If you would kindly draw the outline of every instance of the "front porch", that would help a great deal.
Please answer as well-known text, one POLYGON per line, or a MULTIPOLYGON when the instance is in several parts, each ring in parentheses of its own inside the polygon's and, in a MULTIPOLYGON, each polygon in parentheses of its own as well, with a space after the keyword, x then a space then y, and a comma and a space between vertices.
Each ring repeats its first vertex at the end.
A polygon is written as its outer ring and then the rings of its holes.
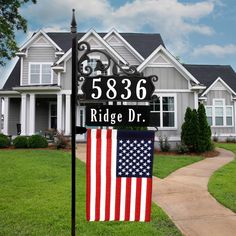
MULTIPOLYGON (((66 136, 70 136, 71 132, 71 100, 70 94, 60 92, 56 94, 28 93, 23 93, 18 95, 0 97, 0 116, 4 117, 0 121, 1 130, 4 134, 13 136, 20 135, 26 136, 36 134, 45 135, 49 131, 53 129, 64 133, 66 136)), ((77 125, 83 125, 85 119, 84 108, 79 109, 77 106, 77 125)), ((76 137, 80 140, 84 140, 85 137, 79 136, 81 137, 76 137)))

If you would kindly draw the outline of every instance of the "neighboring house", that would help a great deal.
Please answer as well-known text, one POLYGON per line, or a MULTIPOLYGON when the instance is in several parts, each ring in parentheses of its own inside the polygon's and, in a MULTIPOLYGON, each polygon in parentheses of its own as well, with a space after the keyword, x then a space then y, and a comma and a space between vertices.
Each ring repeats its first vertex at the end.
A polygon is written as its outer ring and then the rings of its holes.
MULTIPOLYGON (((121 65, 133 65, 146 76, 151 75, 157 75, 159 79, 157 83, 155 92, 160 99, 150 103, 151 109, 151 124, 159 128, 157 135, 168 136, 170 141, 180 141, 180 135, 186 109, 188 107, 197 109, 200 101, 205 104, 209 123, 212 125, 212 134, 221 137, 236 136, 236 74, 230 66, 207 65, 194 65, 182 64, 166 49, 160 34, 124 33, 118 33, 115 29, 107 33, 96 33, 93 29, 86 33, 78 33, 78 40, 90 42, 92 48, 100 49, 106 51, 121 65)), ((40 31, 35 34, 22 46, 17 54, 20 58, 0 92, 0 101, 4 99, 4 118, 3 133, 10 135, 17 135, 17 124, 21 124, 21 135, 29 135, 37 133, 44 133, 49 129, 56 129, 60 131, 64 131, 66 135, 70 135, 70 128, 71 110, 70 106, 71 82, 71 33, 47 33, 40 31)), ((85 109, 86 101, 77 107, 77 125, 85 125, 85 109)), ((97 59, 104 60, 98 55, 93 55, 88 63, 95 68, 97 59)), ((78 135, 76 139, 84 141, 86 135, 78 135)))

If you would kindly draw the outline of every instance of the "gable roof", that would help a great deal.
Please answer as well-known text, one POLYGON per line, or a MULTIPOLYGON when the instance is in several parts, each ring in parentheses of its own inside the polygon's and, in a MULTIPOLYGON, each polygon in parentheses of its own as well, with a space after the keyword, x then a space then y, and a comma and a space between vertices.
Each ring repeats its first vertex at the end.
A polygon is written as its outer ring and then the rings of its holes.
MULTIPOLYGON (((137 52, 145 58, 146 58, 160 45, 165 46, 160 34, 155 34, 135 33, 120 33, 120 34, 137 52)), ((68 51, 71 47, 71 44, 72 34, 68 32, 50 32, 46 34, 57 44, 61 47, 64 52, 68 51)), ((79 40, 87 33, 77 33, 78 37, 78 41, 79 40)), ((98 33, 99 36, 103 38, 107 33, 98 33)))
POLYGON ((2 90, 12 90, 12 88, 16 86, 20 86, 20 60, 19 58, 15 66, 12 71, 7 80, 3 86, 2 90))
POLYGON ((232 67, 228 65, 199 65, 187 64, 183 64, 183 65, 198 81, 206 86, 207 88, 211 86, 212 83, 220 77, 232 90, 236 91, 236 74, 232 67))

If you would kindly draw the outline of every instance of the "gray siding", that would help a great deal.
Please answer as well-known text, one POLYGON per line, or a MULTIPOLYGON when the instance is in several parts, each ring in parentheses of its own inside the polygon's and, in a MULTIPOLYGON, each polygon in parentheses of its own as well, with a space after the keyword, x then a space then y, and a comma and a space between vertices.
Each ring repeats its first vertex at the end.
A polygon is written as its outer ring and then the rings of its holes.
MULTIPOLYGON (((213 91, 209 91, 209 92, 207 95, 207 100, 206 105, 213 105, 213 99, 225 99, 225 105, 232 105, 233 107, 233 102, 231 98, 232 98, 231 93, 226 90, 211 90, 213 91)), ((230 134, 235 133, 235 127, 213 127, 211 128, 212 132, 212 135, 218 135, 220 136, 222 134, 230 134)), ((236 121, 234 115, 235 114, 233 110, 233 114, 234 126, 236 121)), ((233 108, 234 110, 234 107, 233 108)))
POLYGON ((153 75, 157 75, 159 79, 156 87, 158 89, 188 89, 188 82, 175 68, 171 67, 161 68, 162 67, 157 68, 153 67, 149 67, 144 70, 144 75, 146 76, 153 75))
POLYGON ((8 134, 11 135, 17 135, 17 123, 20 123, 20 117, 21 99, 19 98, 10 98, 9 101, 9 118, 8 123, 9 121, 8 130, 8 134))
POLYGON ((66 73, 62 73, 61 76, 61 88, 64 90, 71 90, 71 77, 72 73, 71 68, 71 59, 69 59, 66 63, 66 73))
MULTIPOLYGON (((29 83, 29 62, 48 62, 52 63, 56 61, 55 54, 55 49, 51 47, 32 47, 28 49, 28 56, 23 59, 23 68, 22 81, 22 85, 28 85, 29 83)), ((56 83, 57 83, 57 77, 55 73, 53 75, 53 82, 56 83)))
POLYGON ((139 62, 131 52, 124 46, 112 46, 113 49, 120 55, 131 65, 137 65, 141 64, 139 62))

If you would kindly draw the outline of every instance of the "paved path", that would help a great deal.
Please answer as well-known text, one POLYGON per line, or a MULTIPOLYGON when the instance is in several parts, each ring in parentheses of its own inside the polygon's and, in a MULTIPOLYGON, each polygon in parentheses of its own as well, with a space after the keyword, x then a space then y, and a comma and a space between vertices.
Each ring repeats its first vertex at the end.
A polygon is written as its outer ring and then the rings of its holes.
POLYGON ((213 173, 213 172, 234 159, 234 155, 232 152, 222 149, 218 149, 220 153, 219 157, 209 158, 180 169, 174 172, 163 180, 159 179, 155 177, 153 187, 153 201, 157 203, 169 216, 184 235, 191 236, 236 236, 236 214, 231 211, 220 204, 209 194, 207 185, 210 177, 213 173))
MULTIPOLYGON (((207 187, 209 179, 213 172, 234 159, 234 155, 232 152, 221 149, 217 149, 220 153, 219 157, 209 158, 180 169, 174 172, 163 180, 154 177, 153 188, 153 201, 157 203, 169 216, 184 235, 189 236, 236 236, 236 214, 231 211, 220 204, 208 193, 208 189, 207 187)), ((85 161, 86 155, 86 147, 84 144, 80 144, 77 149, 77 157, 83 161, 85 161)))

